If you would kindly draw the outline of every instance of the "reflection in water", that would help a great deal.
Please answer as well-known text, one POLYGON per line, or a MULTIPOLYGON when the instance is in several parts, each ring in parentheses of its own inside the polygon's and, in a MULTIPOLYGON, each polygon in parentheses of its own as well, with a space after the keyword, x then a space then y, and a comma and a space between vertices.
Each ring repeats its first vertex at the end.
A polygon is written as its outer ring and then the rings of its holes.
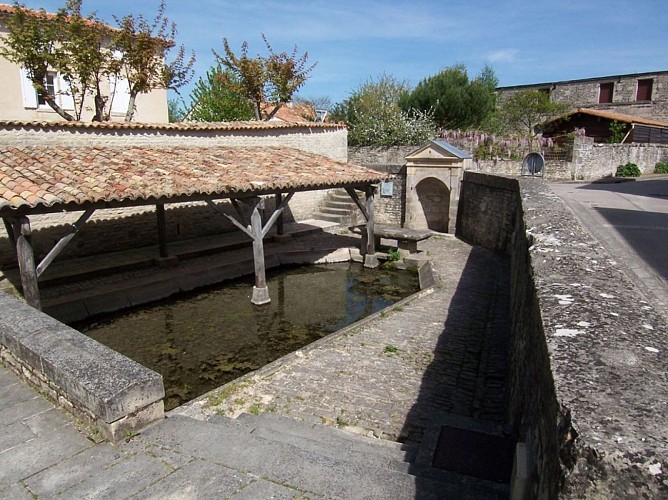
POLYGON ((409 272, 365 269, 359 264, 345 263, 302 267, 279 271, 268 277, 271 304, 256 306, 250 303, 251 280, 240 280, 198 293, 192 293, 129 312, 120 313, 104 319, 74 326, 89 336, 163 375, 166 393, 165 406, 170 409, 243 375, 388 306, 418 290, 417 277, 409 272))

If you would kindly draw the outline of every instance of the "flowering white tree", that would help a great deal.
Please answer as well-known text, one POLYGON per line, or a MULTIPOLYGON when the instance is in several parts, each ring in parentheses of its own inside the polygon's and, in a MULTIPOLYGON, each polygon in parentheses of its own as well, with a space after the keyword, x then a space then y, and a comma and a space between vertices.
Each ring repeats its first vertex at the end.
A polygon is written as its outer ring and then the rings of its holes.
POLYGON ((348 127, 348 143, 352 146, 375 146, 418 145, 436 136, 436 126, 431 112, 415 110, 402 111, 399 105, 400 98, 409 90, 406 83, 398 81, 390 75, 382 75, 375 80, 370 79, 353 92, 349 98, 335 106, 331 114, 332 120, 345 122, 348 127))

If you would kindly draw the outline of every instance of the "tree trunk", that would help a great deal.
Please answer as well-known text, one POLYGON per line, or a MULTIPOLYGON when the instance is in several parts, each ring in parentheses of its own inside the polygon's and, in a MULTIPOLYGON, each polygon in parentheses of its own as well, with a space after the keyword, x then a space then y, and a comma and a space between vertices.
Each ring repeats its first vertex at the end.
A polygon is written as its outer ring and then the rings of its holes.
POLYGON ((128 107, 125 117, 125 121, 128 122, 132 121, 134 115, 135 109, 135 103, 137 94, 136 92, 132 92, 131 91, 129 100, 128 107))
POLYGON ((38 95, 59 115, 68 121, 75 121, 74 117, 58 105, 53 96, 49 94, 45 91, 43 81, 37 79, 33 81, 33 85, 36 90, 37 88, 38 95), (39 89, 44 89, 43 91, 39 89))

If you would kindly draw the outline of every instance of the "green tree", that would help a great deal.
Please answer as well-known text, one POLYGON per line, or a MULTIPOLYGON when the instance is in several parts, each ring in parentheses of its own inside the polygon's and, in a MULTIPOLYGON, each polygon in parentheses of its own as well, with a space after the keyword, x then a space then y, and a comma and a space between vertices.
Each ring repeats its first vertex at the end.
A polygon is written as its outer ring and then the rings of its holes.
POLYGON ((209 68, 204 78, 200 77, 196 83, 191 94, 192 108, 187 117, 193 120, 209 122, 222 121, 249 120, 254 117, 253 106, 246 96, 237 90, 241 84, 229 70, 223 70, 221 66, 209 68))
POLYGON ((40 100, 45 102, 62 117, 70 121, 76 118, 60 107, 55 97, 48 92, 47 85, 47 79, 48 71, 56 67, 58 62, 57 51, 61 24, 43 10, 32 11, 15 1, 13 12, 7 19, 7 28, 8 32, 3 44, 0 48, 0 54, 9 60, 23 67, 37 92, 40 100))
POLYGON ((536 127, 550 118, 563 114, 569 109, 569 104, 553 102, 547 93, 537 90, 530 89, 514 92, 503 98, 497 109, 498 119, 504 132, 517 133, 532 139, 536 133, 536 127))
POLYGON ((175 99, 168 99, 168 119, 170 123, 181 122, 185 119, 187 112, 184 108, 179 100, 175 99))
POLYGON ((109 44, 111 30, 92 14, 84 18, 81 12, 82 0, 69 0, 64 8, 60 10, 57 16, 59 27, 58 47, 55 53, 56 57, 55 66, 67 83, 75 105, 75 119, 80 121, 83 110, 86 95, 92 95, 95 108, 93 121, 102 121, 109 118, 105 110, 108 98, 103 94, 102 82, 108 79, 113 70, 113 66, 109 44))
POLYGON ((296 44, 291 53, 283 52, 276 54, 263 33, 263 39, 269 54, 265 57, 261 56, 254 58, 248 56, 248 45, 246 41, 242 43, 240 56, 235 55, 231 49, 227 39, 223 38, 224 55, 213 52, 219 64, 229 71, 223 74, 222 83, 232 91, 245 95, 251 102, 256 120, 270 120, 284 104, 288 103, 296 92, 306 81, 317 63, 308 66, 308 51, 298 56, 296 44), (264 110, 266 104, 270 105, 264 110))
POLYGON ((174 59, 170 63, 166 62, 167 53, 174 47, 177 32, 176 25, 165 16, 165 4, 162 0, 155 18, 152 22, 141 16, 127 15, 121 18, 114 16, 119 29, 114 31, 113 44, 114 48, 120 55, 117 64, 118 71, 128 80, 130 97, 125 119, 130 122, 134 115, 136 98, 139 93, 148 93, 155 89, 167 89, 176 90, 189 82, 193 75, 192 67, 195 61, 194 52, 187 59, 184 47, 180 46, 174 59))
POLYGON ((409 90, 405 81, 398 81, 395 77, 383 74, 376 79, 370 79, 351 93, 350 97, 334 106, 331 112, 332 120, 345 122, 348 127, 348 144, 354 146, 374 146, 417 145, 433 137, 437 130, 430 113, 418 110, 402 111, 399 105, 399 100, 409 90))
POLYGON ((441 127, 448 129, 469 129, 479 127, 495 109, 495 89, 498 81, 491 66, 485 66, 480 74, 470 82, 464 65, 455 65, 421 81, 412 92, 406 93, 399 103, 404 111, 415 109, 425 112, 432 110, 435 122, 441 127))

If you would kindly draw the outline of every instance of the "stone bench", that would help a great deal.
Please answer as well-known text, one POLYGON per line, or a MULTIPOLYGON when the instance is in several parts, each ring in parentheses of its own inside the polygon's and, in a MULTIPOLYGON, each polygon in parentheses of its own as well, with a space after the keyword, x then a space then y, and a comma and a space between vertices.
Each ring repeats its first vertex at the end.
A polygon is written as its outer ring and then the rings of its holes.
MULTIPOLYGON (((418 242, 427 239, 433 235, 433 231, 426 229, 410 229, 393 226, 379 225, 374 225, 374 236, 376 246, 379 246, 381 238, 391 239, 397 241, 398 249, 401 255, 413 254, 418 252, 417 246, 418 242)), ((348 228, 353 232, 362 235, 363 239, 362 247, 366 247, 366 225, 360 225, 348 228)))

